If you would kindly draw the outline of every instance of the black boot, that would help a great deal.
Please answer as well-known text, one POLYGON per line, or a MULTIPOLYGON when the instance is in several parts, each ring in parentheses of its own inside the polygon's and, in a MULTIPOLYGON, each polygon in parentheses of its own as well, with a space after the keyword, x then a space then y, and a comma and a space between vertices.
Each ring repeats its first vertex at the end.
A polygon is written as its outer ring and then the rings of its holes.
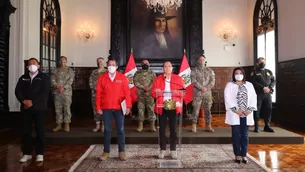
POLYGON ((258 122, 255 122, 254 131, 254 132, 259 133, 260 132, 259 129, 258 122))
POLYGON ((265 125, 264 130, 266 132, 270 132, 274 133, 275 132, 269 125, 265 125))

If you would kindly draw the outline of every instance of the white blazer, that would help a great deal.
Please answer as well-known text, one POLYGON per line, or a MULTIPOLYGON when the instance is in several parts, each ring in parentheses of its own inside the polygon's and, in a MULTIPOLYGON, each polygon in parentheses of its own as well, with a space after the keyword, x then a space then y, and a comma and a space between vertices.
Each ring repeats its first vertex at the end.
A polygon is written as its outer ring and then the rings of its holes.
MULTIPOLYGON (((240 125, 240 117, 230 109, 234 107, 238 108, 237 101, 236 96, 237 98, 238 89, 238 85, 233 82, 229 82, 226 86, 224 92, 224 98, 225 102, 226 114, 225 123, 231 125, 240 125)), ((245 84, 244 84, 247 90, 248 99, 247 102, 248 102, 246 106, 255 108, 256 111, 257 109, 257 96, 254 88, 252 84, 252 83, 246 81, 245 84)), ((247 125, 254 125, 253 112, 252 112, 246 117, 247 119, 247 125)))

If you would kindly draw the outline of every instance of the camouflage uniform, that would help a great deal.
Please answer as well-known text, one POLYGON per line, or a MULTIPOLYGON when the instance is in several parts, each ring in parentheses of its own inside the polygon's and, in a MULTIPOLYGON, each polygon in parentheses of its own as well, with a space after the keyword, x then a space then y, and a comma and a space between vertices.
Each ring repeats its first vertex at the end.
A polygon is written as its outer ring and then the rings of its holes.
POLYGON ((134 77, 134 81, 135 85, 137 88, 137 94, 138 98, 137 102, 138 104, 138 108, 139 122, 144 122, 145 106, 147 109, 149 121, 154 122, 156 119, 156 117, 154 113, 154 100, 152 96, 151 95, 151 90, 153 82, 156 77, 152 70, 139 70, 135 73, 134 77), (148 91, 146 91, 142 88, 148 88, 148 91))
POLYGON ((51 78, 51 82, 53 90, 54 97, 54 101, 56 116, 56 122, 57 124, 66 123, 70 123, 71 121, 71 111, 70 107, 72 103, 72 84, 74 80, 75 75, 74 71, 71 68, 67 67, 63 69, 59 68, 58 68, 53 71, 52 70, 51 78), (64 90, 61 94, 56 87, 59 86, 63 86, 64 90))
POLYGON ((94 114, 94 121, 99 122, 97 121, 101 121, 101 116, 97 113, 96 108, 96 86, 98 79, 100 75, 107 71, 108 70, 104 69, 100 71, 99 69, 94 69, 96 70, 93 70, 90 76, 89 80, 89 84, 91 91, 92 94, 91 95, 92 106, 94 114))
POLYGON ((212 116, 211 115, 212 97, 212 93, 211 90, 213 86, 214 88, 215 82, 215 75, 212 69, 206 67, 199 64, 197 64, 197 65, 191 72, 191 80, 194 86, 193 110, 192 116, 192 120, 193 124, 196 124, 198 119, 200 109, 203 104, 205 119, 205 123, 206 121, 207 126, 211 124, 211 120, 212 116), (204 87, 208 90, 207 91, 203 93, 202 90, 204 87))

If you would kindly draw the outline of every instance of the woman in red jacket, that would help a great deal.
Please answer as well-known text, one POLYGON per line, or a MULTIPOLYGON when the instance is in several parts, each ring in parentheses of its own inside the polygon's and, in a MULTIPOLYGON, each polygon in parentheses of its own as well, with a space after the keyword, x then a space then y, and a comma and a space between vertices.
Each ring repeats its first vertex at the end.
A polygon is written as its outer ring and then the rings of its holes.
POLYGON ((112 127, 112 120, 114 119, 116 124, 118 145, 119 147, 119 156, 122 161, 126 161, 125 148, 124 120, 124 115, 129 114, 132 106, 130 92, 128 84, 127 77, 123 74, 116 71, 118 67, 115 59, 109 59, 107 63, 108 71, 100 76, 96 88, 96 109, 98 113, 102 116, 104 124, 104 151, 101 156, 99 160, 105 160, 109 158, 112 127), (125 99, 126 103, 126 114, 123 114, 121 104, 125 99))
POLYGON ((173 159, 177 159, 176 145, 177 135, 176 131, 177 119, 177 115, 182 114, 182 107, 183 103, 179 91, 175 92, 174 90, 184 90, 184 85, 183 81, 181 77, 172 73, 172 66, 171 62, 167 61, 163 65, 164 74, 161 75, 156 78, 153 84, 152 89, 151 95, 156 99, 155 108, 154 110, 156 114, 158 114, 159 125, 160 129, 159 128, 160 144, 160 152, 158 157, 163 160, 166 148, 166 139, 165 132, 167 118, 169 120, 170 136, 170 146, 171 156, 173 159), (162 103, 167 100, 174 100, 176 103, 176 108, 171 110, 165 110, 162 103))

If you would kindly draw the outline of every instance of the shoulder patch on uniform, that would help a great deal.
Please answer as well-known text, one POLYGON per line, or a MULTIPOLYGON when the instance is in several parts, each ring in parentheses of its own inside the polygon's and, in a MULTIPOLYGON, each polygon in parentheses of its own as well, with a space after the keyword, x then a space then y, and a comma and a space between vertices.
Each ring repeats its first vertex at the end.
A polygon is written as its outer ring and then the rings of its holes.
POLYGON ((250 75, 253 76, 254 74, 253 70, 250 75))
POLYGON ((268 70, 266 73, 267 76, 270 76, 270 72, 268 70))

